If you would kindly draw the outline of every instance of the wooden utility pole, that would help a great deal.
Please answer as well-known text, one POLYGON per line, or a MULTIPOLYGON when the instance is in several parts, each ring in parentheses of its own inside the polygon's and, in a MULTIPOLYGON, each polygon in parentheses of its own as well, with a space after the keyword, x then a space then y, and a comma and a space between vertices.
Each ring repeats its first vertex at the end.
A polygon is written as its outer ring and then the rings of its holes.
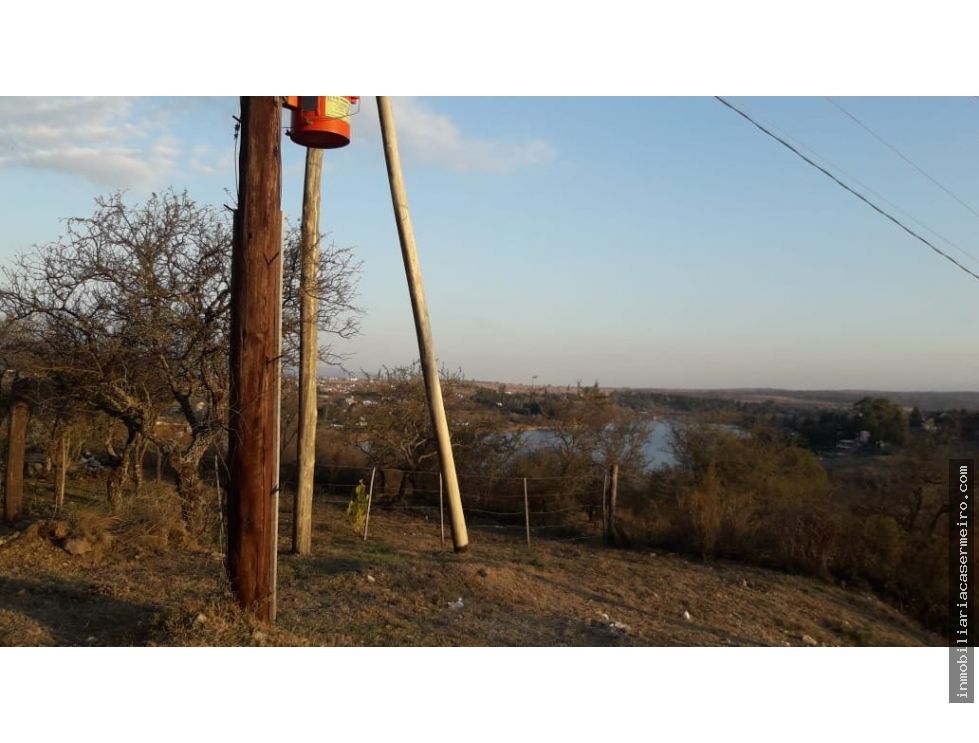
POLYGON ((266 622, 274 620, 274 576, 279 436, 277 414, 279 389, 282 247, 280 130, 282 105, 277 97, 241 97, 241 138, 238 203, 234 225, 231 284, 230 404, 228 462, 228 545, 227 566, 232 587, 241 606, 266 622))
POLYGON ((30 413, 30 408, 20 391, 18 381, 12 384, 11 403, 9 414, 3 515, 6 524, 12 524, 19 520, 23 514, 23 481, 25 462, 26 435, 30 413))
POLYGON ((436 436, 440 465, 449 507, 453 545, 456 553, 468 550, 468 538, 442 394, 436 355, 433 343, 429 317, 403 177, 391 102, 387 96, 377 96, 377 101, 391 194, 408 284, 420 354, 420 358, 432 423, 436 436))
POLYGON ((317 283, 320 252, 319 214, 321 195, 321 179, 323 150, 307 147, 301 230, 299 409, 297 446, 298 478, 294 507, 292 550, 294 554, 305 555, 311 554, 311 532, 317 419, 318 299, 317 283))

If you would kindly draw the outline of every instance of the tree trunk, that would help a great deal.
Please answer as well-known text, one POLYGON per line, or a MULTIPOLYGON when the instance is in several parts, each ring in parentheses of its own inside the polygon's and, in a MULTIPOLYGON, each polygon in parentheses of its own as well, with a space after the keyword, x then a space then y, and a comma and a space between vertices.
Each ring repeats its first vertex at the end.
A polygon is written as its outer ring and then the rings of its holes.
POLYGON ((114 446, 113 422, 110 419, 105 439, 105 447, 107 455, 115 460, 119 456, 116 452, 114 446))
POLYGON ((906 519, 905 527, 908 532, 914 531, 914 526, 916 522, 923 505, 924 497, 924 486, 917 486, 914 490, 913 500, 910 507, 908 515, 906 519))
POLYGON ((141 495, 143 491, 144 477, 144 464, 145 454, 148 443, 141 435, 131 451, 133 476, 134 480, 134 495, 137 497, 141 495))
MULTIPOLYGON (((122 508, 123 492, 129 480, 132 451, 140 437, 134 429, 129 429, 126 442, 121 453, 114 458, 115 464, 107 479, 106 486, 110 509, 113 514, 118 514, 122 508)), ((111 447, 111 439, 106 444, 111 447)))
POLYGON ((181 517, 191 534, 202 534, 208 526, 208 505, 200 472, 200 464, 204 455, 214 441, 215 436, 203 434, 197 438, 178 456, 171 455, 169 459, 176 478, 176 486, 181 506, 181 517))
POLYGON ((180 501, 181 517, 190 532, 194 534, 201 534, 207 527, 206 507, 203 492, 203 486, 199 473, 199 461, 192 462, 179 458, 171 461, 176 478, 176 487, 180 501))

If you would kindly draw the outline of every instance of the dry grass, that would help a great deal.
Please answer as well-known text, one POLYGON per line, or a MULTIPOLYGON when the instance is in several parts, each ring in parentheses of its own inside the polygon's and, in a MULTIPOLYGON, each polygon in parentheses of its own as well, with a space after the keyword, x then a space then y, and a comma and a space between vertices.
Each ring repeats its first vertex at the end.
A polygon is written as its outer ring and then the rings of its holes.
POLYGON ((314 555, 301 557, 288 554, 291 500, 282 498, 277 626, 265 627, 238 610, 229 592, 220 553, 183 537, 173 538, 166 504, 136 504, 116 522, 75 509, 71 529, 94 531, 100 523, 113 537, 107 550, 72 557, 50 539, 20 537, 0 548, 0 645, 477 645, 588 646, 625 645, 802 645, 804 635, 823 645, 941 645, 941 640, 869 594, 845 590, 821 581, 722 562, 706 564, 674 556, 605 548, 598 545, 539 540, 530 550, 518 538, 474 530, 470 555, 459 557, 440 544, 438 524, 408 513, 376 510, 371 514, 371 538, 365 542, 352 534, 342 506, 319 504, 314 509, 314 555), (448 606, 461 596, 462 609, 448 606))

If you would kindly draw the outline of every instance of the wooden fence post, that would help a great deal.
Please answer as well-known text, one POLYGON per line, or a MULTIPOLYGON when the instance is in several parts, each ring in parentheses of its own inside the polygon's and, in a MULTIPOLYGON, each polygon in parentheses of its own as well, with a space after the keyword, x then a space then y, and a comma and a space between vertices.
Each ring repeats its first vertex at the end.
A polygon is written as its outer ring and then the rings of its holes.
POLYGON ((606 470, 603 483, 602 498, 602 535, 604 540, 607 540, 608 536, 608 496, 609 474, 606 470))
POLYGON ((10 411, 9 416, 3 515, 5 523, 12 524, 19 520, 23 514, 23 481, 25 462, 26 435, 30 413, 30 408, 26 400, 20 395, 17 382, 13 385, 10 411))
POLYGON ((60 513, 63 507, 66 483, 66 474, 68 463, 68 458, 69 438, 67 428, 62 428, 59 439, 58 454, 57 453, 58 460, 55 475, 55 491, 54 495, 55 509, 56 514, 60 513))
POLYGON ((529 502, 528 495, 527 478, 523 477, 523 483, 525 514, 526 538, 528 547, 531 547, 531 537, 529 513, 529 502))
POLYGON ((606 544, 614 545, 616 542, 616 508, 618 477, 618 472, 619 468, 617 464, 611 465, 608 477, 608 486, 606 492, 604 512, 605 514, 605 540, 606 544))
POLYGON ((372 467, 368 493, 368 502, 364 529, 363 540, 366 541, 368 532, 369 519, 372 500, 372 496, 376 471, 376 467, 372 467))

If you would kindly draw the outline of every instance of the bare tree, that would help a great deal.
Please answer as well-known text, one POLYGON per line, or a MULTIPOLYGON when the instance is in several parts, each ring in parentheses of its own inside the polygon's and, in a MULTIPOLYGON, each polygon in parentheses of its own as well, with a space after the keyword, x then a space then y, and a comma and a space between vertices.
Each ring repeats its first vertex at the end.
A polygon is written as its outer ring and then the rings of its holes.
MULTIPOLYGON (((383 368, 372 378, 368 377, 367 391, 347 409, 346 428, 349 442, 365 454, 371 464, 401 470, 396 499, 403 499, 409 484, 414 489, 418 487, 418 473, 437 472, 437 448, 419 363, 408 366, 383 368)), ((515 451, 516 437, 499 432, 499 420, 465 410, 462 405, 464 381, 461 372, 450 373, 443 369, 440 373, 446 405, 452 429, 453 450, 460 473, 467 474, 485 470, 495 473, 501 471, 515 451)))
MULTIPOLYGON (((132 470, 141 479, 142 454, 150 441, 168 460, 174 472, 184 518, 191 527, 201 527, 205 507, 199 466, 205 453, 221 441, 227 429, 231 224, 230 213, 194 202, 187 194, 170 191, 153 195, 141 206, 128 206, 119 193, 97 199, 93 216, 67 220, 65 236, 20 256, 0 277, 0 310, 7 324, 0 337, 4 357, 49 379, 54 387, 68 391, 76 408, 102 412, 123 425, 127 438, 113 460, 107 487, 110 504, 117 510, 132 470), (157 428, 162 414, 178 413, 187 424, 187 436, 173 436, 171 427, 157 428)), ((348 250, 323 250, 321 329, 345 338, 356 332, 356 309, 352 304, 359 267, 348 250)), ((294 329, 290 307, 297 306, 298 272, 286 271, 285 283, 287 340, 294 329)))

